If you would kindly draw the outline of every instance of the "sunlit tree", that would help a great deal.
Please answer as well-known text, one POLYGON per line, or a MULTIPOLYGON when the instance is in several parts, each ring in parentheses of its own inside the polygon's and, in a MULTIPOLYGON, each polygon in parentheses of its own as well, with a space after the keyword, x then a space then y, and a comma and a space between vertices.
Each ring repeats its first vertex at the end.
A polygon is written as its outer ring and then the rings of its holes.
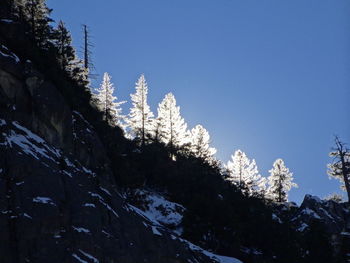
POLYGON ((181 146, 187 142, 188 142, 187 124, 185 122, 180 113, 180 107, 176 105, 176 100, 173 94, 169 92, 165 97, 158 107, 158 114, 156 126, 158 130, 158 135, 161 140, 162 141, 170 146, 170 148, 181 146))
POLYGON ((114 85, 112 84, 110 75, 108 73, 104 73, 103 80, 100 87, 97 91, 96 98, 98 108, 103 112, 103 117, 109 124, 113 125, 117 125, 122 127, 123 123, 124 116, 121 114, 122 110, 121 105, 126 102, 124 101, 117 102, 117 97, 113 95, 114 93, 114 85))
POLYGON ((268 178, 268 184, 267 195, 270 199, 275 201, 278 202, 284 202, 288 201, 288 193, 291 189, 293 187, 298 187, 298 185, 297 184, 293 182, 293 175, 285 165, 283 160, 281 159, 277 159, 273 164, 273 168, 269 171, 270 175, 268 178))
POLYGON ((130 95, 131 97, 132 105, 129 116, 127 120, 127 123, 131 131, 131 135, 141 139, 141 144, 144 145, 147 137, 152 133, 154 125, 154 116, 150 109, 149 105, 147 103, 148 87, 144 75, 142 74, 136 83, 135 87, 136 91, 135 93, 130 95))
POLYGON ((190 149, 191 151, 196 157, 201 158, 209 162, 211 162, 213 159, 216 152, 216 149, 210 146, 211 141, 210 140, 210 136, 207 130, 201 125, 196 125, 191 131, 191 136, 190 149))
POLYGON ((259 174, 258 169, 256 163, 254 159, 251 161, 243 151, 238 150, 231 156, 231 160, 227 163, 226 167, 228 171, 228 180, 242 188, 246 187, 250 193, 264 193, 266 186, 266 179, 259 174))

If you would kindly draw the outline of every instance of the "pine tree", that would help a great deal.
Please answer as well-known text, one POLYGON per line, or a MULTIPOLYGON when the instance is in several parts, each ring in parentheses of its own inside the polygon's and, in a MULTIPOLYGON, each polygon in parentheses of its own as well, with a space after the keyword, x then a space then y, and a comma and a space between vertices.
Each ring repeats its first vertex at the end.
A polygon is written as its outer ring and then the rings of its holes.
POLYGON ((251 161, 243 151, 237 150, 231 157, 232 160, 227 163, 226 167, 228 171, 228 180, 238 185, 241 189, 247 187, 250 194, 257 193, 261 193, 265 191, 266 179, 259 174, 258 169, 256 163, 254 159, 251 161))
POLYGON ((117 125, 121 127, 123 126, 123 122, 124 116, 120 113, 122 112, 121 105, 126 101, 117 102, 117 97, 113 96, 114 90, 114 85, 112 84, 110 75, 108 73, 104 73, 103 80, 100 87, 97 91, 96 100, 97 98, 97 105, 99 109, 103 112, 103 118, 111 125, 117 125))
POLYGON ((133 107, 130 110, 129 118, 127 119, 127 123, 131 131, 132 136, 141 139, 141 144, 144 145, 146 141, 146 138, 150 136, 152 132, 154 123, 153 114, 150 109, 149 105, 147 103, 147 99, 148 89, 146 81, 143 73, 138 80, 135 85, 136 92, 134 94, 130 94, 133 107))
POLYGON ((49 24, 53 21, 49 16, 52 11, 46 5, 45 0, 27 0, 24 4, 23 10, 26 18, 31 28, 32 34, 37 43, 41 47, 45 47, 48 42, 47 41, 50 37, 51 39, 52 29, 49 24))
POLYGON ((293 175, 285 165, 283 160, 282 159, 278 159, 273 163, 273 168, 269 171, 270 175, 268 178, 268 183, 267 196, 271 199, 277 202, 284 202, 288 201, 288 193, 291 189, 292 187, 296 187, 297 189, 298 185, 297 184, 293 182, 293 175))
POLYGON ((335 144, 336 146, 332 152, 329 153, 330 157, 333 157, 333 162, 330 164, 328 164, 328 175, 339 180, 342 182, 341 188, 347 192, 348 198, 348 202, 350 202, 350 152, 349 150, 344 143, 340 141, 339 137, 335 137, 335 144))
POLYGON ((62 69, 66 70, 67 72, 71 72, 71 67, 73 62, 75 58, 75 51, 71 44, 71 36, 69 32, 62 21, 59 21, 58 26, 54 33, 54 42, 57 49, 57 57, 60 65, 62 69))
POLYGON ((157 120, 159 127, 159 136, 163 142, 169 145, 171 150, 174 147, 178 147, 184 145, 188 140, 187 125, 183 119, 180 114, 180 107, 176 105, 176 99, 172 93, 168 93, 158 107, 158 115, 157 120))
POLYGON ((190 149, 191 151, 196 157, 201 158, 205 160, 209 163, 213 161, 214 156, 216 152, 216 148, 210 147, 211 140, 210 142, 210 136, 207 130, 201 125, 196 125, 191 131, 191 138, 190 149))

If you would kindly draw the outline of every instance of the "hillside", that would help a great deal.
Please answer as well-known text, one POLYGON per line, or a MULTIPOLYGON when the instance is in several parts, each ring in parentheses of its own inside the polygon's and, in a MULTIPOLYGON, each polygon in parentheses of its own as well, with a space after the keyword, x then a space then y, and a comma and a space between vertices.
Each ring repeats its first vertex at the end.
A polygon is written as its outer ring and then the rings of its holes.
POLYGON ((72 75, 59 65, 55 48, 47 38, 43 48, 31 33, 30 26, 12 11, 4 8, 0 14, 0 219, 1 230, 0 262, 157 262, 161 263, 204 262, 234 263, 241 262, 317 262, 344 262, 349 255, 349 239, 350 218, 347 204, 321 200, 307 195, 300 208, 292 203, 275 204, 258 195, 248 195, 235 186, 226 181, 219 167, 191 155, 183 149, 172 149, 160 142, 151 141, 141 147, 138 141, 126 138, 119 127, 110 126, 96 107, 83 69, 79 68, 72 75))

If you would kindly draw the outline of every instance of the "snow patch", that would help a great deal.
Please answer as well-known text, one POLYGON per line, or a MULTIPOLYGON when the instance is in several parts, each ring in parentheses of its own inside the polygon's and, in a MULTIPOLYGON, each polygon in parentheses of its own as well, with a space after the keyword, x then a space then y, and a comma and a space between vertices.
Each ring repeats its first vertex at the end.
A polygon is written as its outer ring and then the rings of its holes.
POLYGON ((115 212, 113 208, 112 208, 106 203, 105 202, 103 198, 98 194, 90 192, 87 192, 93 197, 97 197, 98 201, 103 205, 117 217, 119 218, 119 215, 115 212))
POLYGON ((88 233, 89 235, 90 232, 91 231, 85 228, 81 227, 72 226, 73 230, 74 230, 80 233, 88 233))
POLYGON ((87 207, 91 207, 95 208, 95 205, 91 203, 86 203, 82 206, 87 207))
POLYGON ((90 263, 80 258, 77 254, 73 253, 72 256, 78 260, 79 262, 84 263, 90 263))
POLYGON ((89 254, 85 252, 80 249, 79 248, 79 252, 83 255, 91 260, 95 263, 99 263, 99 259, 98 261, 96 258, 89 254))
POLYGON ((300 212, 303 214, 309 215, 317 219, 321 219, 321 217, 314 211, 309 208, 305 208, 300 212))
POLYGON ((184 239, 180 238, 176 238, 176 237, 172 235, 172 239, 177 239, 184 243, 186 243, 191 250, 197 252, 199 252, 205 255, 211 259, 218 263, 242 263, 241 261, 235 258, 231 257, 224 256, 215 254, 206 250, 202 249, 201 247, 197 246, 190 242, 184 239))
POLYGON ((152 226, 152 230, 153 234, 157 235, 162 236, 162 235, 155 226, 152 226))
POLYGON ((106 189, 102 187, 99 187, 101 190, 110 196, 112 196, 110 192, 106 189))
POLYGON ((301 225, 297 230, 297 231, 302 232, 307 228, 309 227, 306 223, 302 223, 301 225))
POLYGON ((39 203, 48 204, 56 206, 57 205, 53 202, 51 198, 47 197, 35 197, 34 199, 33 197, 33 202, 35 203, 39 203))

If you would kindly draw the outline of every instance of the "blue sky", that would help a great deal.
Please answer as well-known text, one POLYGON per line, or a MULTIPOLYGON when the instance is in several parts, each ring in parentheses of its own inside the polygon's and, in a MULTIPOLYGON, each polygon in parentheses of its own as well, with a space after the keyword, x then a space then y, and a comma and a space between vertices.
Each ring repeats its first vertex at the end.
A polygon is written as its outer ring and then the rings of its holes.
MULTIPOLYGON (((209 130, 213 144, 218 150, 217 157, 226 162, 235 149, 242 149, 251 158, 255 158, 262 175, 266 176, 275 158, 282 158, 293 173, 299 188, 291 191, 290 199, 299 203, 307 192, 323 197, 329 193, 340 192, 338 181, 328 179, 325 166, 330 160, 327 155, 332 145, 332 135, 337 134, 350 144, 350 120, 349 116, 350 78, 350 2, 346 0, 270 0, 266 1, 256 0, 106 0, 102 1, 82 0, 49 0, 48 5, 55 10, 52 15, 55 20, 63 19, 72 33, 74 44, 78 49, 81 45, 82 35, 81 25, 85 23, 90 27, 94 42, 93 57, 97 74, 101 75, 106 71, 110 73, 116 86, 116 94, 120 100, 130 100, 129 94, 134 92, 134 84, 140 74, 144 72, 149 85, 149 101, 153 112, 166 93, 171 91, 175 94, 183 116, 191 128, 199 122, 209 130)), ((125 114, 131 105, 126 104, 125 114)))

